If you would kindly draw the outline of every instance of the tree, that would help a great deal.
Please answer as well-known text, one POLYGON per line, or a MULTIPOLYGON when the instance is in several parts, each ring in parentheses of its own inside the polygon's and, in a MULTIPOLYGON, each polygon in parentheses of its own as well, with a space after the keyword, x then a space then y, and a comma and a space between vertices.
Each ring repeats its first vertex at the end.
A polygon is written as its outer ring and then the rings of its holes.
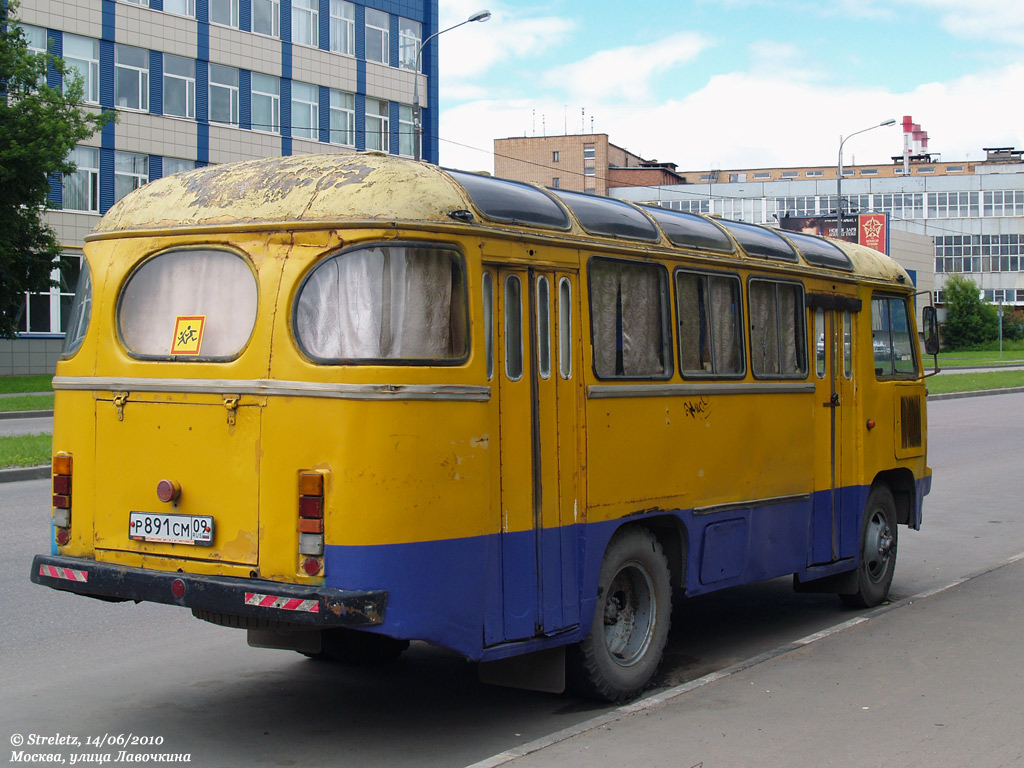
POLYGON ((48 206, 49 174, 69 174, 76 168, 68 159, 72 149, 114 118, 115 112, 94 113, 82 107, 83 85, 75 69, 48 53, 33 53, 29 48, 23 32, 16 22, 17 0, 10 0, 4 12, 0 10, 0 338, 11 338, 15 333, 19 313, 26 291, 46 291, 51 283, 50 274, 62 255, 56 232, 42 220, 48 206), (65 84, 63 90, 46 86, 48 69, 51 65, 65 84))
POLYGON ((971 280, 961 275, 951 275, 945 282, 943 287, 947 312, 945 322, 942 327, 942 336, 946 346, 952 349, 960 349, 994 340, 998 337, 998 316, 995 307, 984 302, 980 297, 978 286, 971 280))

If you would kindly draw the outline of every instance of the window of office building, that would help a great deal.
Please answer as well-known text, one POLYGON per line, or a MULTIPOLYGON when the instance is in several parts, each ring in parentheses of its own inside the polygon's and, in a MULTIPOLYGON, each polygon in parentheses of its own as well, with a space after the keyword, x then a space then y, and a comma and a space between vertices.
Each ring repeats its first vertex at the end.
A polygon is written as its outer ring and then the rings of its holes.
POLYGON ((276 38, 280 38, 280 0, 252 0, 252 29, 254 33, 276 38))
POLYGON ((319 125, 319 90, 317 86, 293 81, 292 86, 291 115, 292 119, 292 136, 311 139, 318 139, 319 125))
POLYGON ((330 50, 341 54, 350 55, 355 55, 355 8, 353 4, 344 0, 330 0, 330 50))
MULTIPOLYGON (((88 103, 99 104, 99 72, 100 44, 98 40, 65 33, 63 37, 63 58, 81 77, 83 85, 83 98, 88 103)), ((65 89, 68 83, 65 79, 65 89)))
POLYGON ((65 332, 73 313, 74 295, 81 271, 82 259, 79 251, 64 251, 59 266, 51 271, 50 277, 56 284, 45 291, 26 293, 18 329, 20 333, 36 334, 53 334, 65 332))
POLYGON ((596 158, 596 145, 592 144, 585 144, 583 148, 583 156, 585 160, 590 159, 592 160, 596 158))
POLYGON ((196 84, 194 60, 164 53, 163 58, 164 79, 163 84, 163 115, 195 119, 195 92, 196 84))
POLYGON ((119 0, 119 1, 144 7, 149 8, 149 0, 119 0))
MULTIPOLYGON (((17 24, 16 26, 21 29, 28 49, 32 54, 45 54, 47 51, 47 31, 43 28, 25 24, 17 24)), ((40 76, 37 83, 37 87, 45 87, 47 82, 45 73, 40 76)))
POLYGON ((399 67, 404 69, 413 70, 417 69, 417 54, 422 36, 422 27, 420 23, 406 18, 399 18, 399 67))
POLYGON ((251 78, 251 94, 252 130, 273 133, 280 133, 280 81, 277 77, 253 72, 251 78))
POLYGON ((114 185, 115 201, 119 200, 129 193, 149 182, 149 157, 146 155, 115 151, 114 185))
POLYGON ((399 154, 405 156, 410 157, 414 157, 415 137, 413 114, 413 106, 403 104, 399 106, 399 154))
POLYGON ((368 8, 365 12, 365 52, 366 60, 388 64, 390 63, 389 50, 390 21, 387 13, 368 8))
POLYGON ((209 118, 211 122, 233 125, 239 125, 239 73, 238 69, 211 63, 209 67, 209 118))
POLYGON ((195 162, 196 161, 170 157, 164 157, 162 164, 163 176, 167 176, 185 171, 192 170, 196 167, 195 162))
POLYGON ((47 52, 47 34, 46 29, 28 24, 20 24, 17 26, 23 31, 27 46, 32 53, 38 54, 47 52))
POLYGON ((195 0, 164 0, 163 5, 163 10, 176 15, 195 18, 196 14, 195 5, 195 0))
POLYGON ((318 29, 319 25, 318 0, 292 0, 292 42, 297 44, 315 47, 319 45, 318 29))
POLYGON ((333 89, 330 92, 330 142, 350 146, 355 146, 355 115, 354 94, 333 89))
POLYGON ((375 150, 385 152, 389 152, 389 102, 367 98, 365 102, 365 120, 366 150, 375 150))
POLYGON ((117 107, 132 110, 149 111, 149 52, 144 49, 118 44, 115 48, 115 102, 117 107))
POLYGON ((239 28, 239 0, 209 0, 209 17, 211 23, 237 29, 239 28))
POLYGON ((69 155, 69 161, 75 164, 77 170, 62 177, 62 197, 64 210, 99 213, 99 164, 100 152, 98 148, 78 146, 74 148, 69 155))

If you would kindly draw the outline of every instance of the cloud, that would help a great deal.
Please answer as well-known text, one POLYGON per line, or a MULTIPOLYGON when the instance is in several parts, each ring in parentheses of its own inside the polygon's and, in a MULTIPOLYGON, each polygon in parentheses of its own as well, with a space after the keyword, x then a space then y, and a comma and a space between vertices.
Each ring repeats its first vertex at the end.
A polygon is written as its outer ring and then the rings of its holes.
POLYGON ((457 98, 457 92, 448 90, 449 85, 459 87, 482 76, 501 63, 535 57, 558 46, 575 27, 574 21, 547 14, 539 14, 528 8, 513 8, 481 0, 446 0, 441 9, 439 27, 443 30, 458 24, 486 7, 493 13, 488 21, 471 23, 445 34, 437 39, 439 50, 439 77, 444 86, 446 98, 457 98))
MULTIPOLYGON (((911 115, 931 136, 929 149, 947 160, 980 158, 983 146, 1024 146, 1024 100, 1005 97, 1009 94, 1024 93, 1024 64, 1014 64, 944 82, 931 82, 900 93, 883 87, 833 86, 829 83, 800 81, 782 75, 737 72, 713 76, 702 87, 681 98, 658 104, 603 109, 595 131, 608 134, 612 142, 644 157, 677 163, 682 170, 813 165, 835 164, 840 138, 886 119, 911 115)), ((547 123, 547 135, 562 134, 564 105, 554 100, 472 101, 441 113, 442 164, 479 170, 492 170, 492 138, 542 134, 541 115, 558 116, 547 123)), ((899 125, 862 134, 845 145, 845 163, 886 163, 903 150, 899 125)), ((569 133, 581 126, 574 120, 568 121, 569 133)))
POLYGON ((680 65, 690 62, 711 45, 710 41, 701 35, 690 32, 683 32, 643 45, 629 46, 600 51, 582 60, 548 70, 542 77, 542 84, 555 91, 560 91, 572 99, 608 102, 609 100, 642 101, 650 97, 650 87, 652 78, 680 65))
POLYGON ((942 27, 951 35, 961 38, 987 41, 1017 46, 1024 45, 1024 4, 1016 0, 973 0, 967 5, 961 0, 896 0, 902 5, 920 9, 922 13, 939 16, 942 27))

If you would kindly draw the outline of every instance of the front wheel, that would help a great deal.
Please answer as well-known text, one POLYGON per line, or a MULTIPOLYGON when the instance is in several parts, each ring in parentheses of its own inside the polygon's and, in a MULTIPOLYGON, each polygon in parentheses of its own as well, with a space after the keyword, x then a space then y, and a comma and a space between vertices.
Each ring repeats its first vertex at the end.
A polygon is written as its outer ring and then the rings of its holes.
POLYGON ((840 595, 844 602, 854 607, 867 608, 877 606, 886 599, 892 582, 896 561, 898 541, 895 502, 891 491, 887 485, 877 485, 871 489, 867 501, 862 525, 860 559, 857 575, 857 591, 840 595))
POLYGON ((572 686, 585 695, 614 702, 628 700, 640 694, 652 678, 660 662, 668 636, 671 612, 671 589, 668 565, 660 544, 650 532, 641 528, 632 528, 617 534, 606 550, 599 579, 598 594, 592 628, 584 640, 567 650, 567 673, 572 686))

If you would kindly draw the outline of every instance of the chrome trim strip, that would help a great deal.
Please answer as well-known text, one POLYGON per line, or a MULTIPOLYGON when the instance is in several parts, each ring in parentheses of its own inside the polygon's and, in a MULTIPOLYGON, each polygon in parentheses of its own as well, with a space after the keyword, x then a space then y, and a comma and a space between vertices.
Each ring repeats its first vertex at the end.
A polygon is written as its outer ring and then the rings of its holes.
POLYGON ((805 502, 810 500, 812 496, 808 493, 737 502, 712 506, 694 508, 693 515, 709 515, 718 513, 729 512, 789 503, 805 502))
POLYGON ((592 385, 587 387, 587 399, 654 397, 666 397, 714 395, 793 394, 806 394, 815 392, 815 384, 811 382, 785 382, 775 383, 757 382, 751 383, 737 382, 711 383, 702 383, 645 385, 592 385))
POLYGON ((152 392, 257 395, 359 400, 429 400, 485 402, 491 399, 491 388, 487 386, 429 384, 425 385, 361 384, 327 383, 273 380, 136 378, 101 377, 72 377, 58 376, 53 379, 54 390, 152 392))

